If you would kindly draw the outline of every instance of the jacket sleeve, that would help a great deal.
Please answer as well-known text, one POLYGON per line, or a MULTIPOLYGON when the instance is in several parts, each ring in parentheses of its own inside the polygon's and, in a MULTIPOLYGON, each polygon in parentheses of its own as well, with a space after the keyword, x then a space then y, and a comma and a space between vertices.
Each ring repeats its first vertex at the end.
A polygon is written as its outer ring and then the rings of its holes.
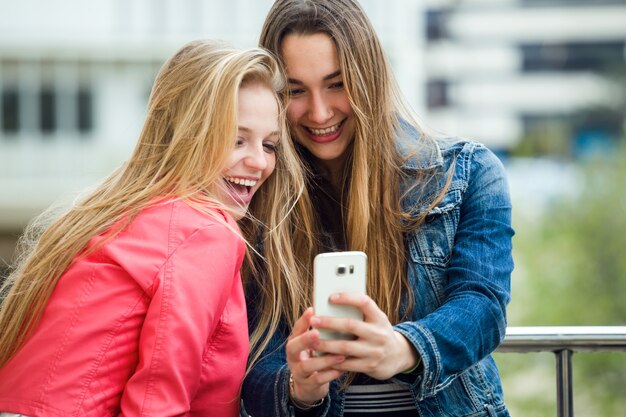
POLYGON ((140 334, 139 347, 139 361, 136 369, 127 382, 121 401, 122 416, 165 416, 186 415, 190 409, 190 404, 199 386, 203 355, 208 339, 215 329, 238 274, 244 252, 242 240, 232 231, 220 224, 213 224, 196 230, 180 243, 167 258, 155 276, 150 302, 140 334))
MULTIPOLYGON (((295 408, 290 404, 288 383, 289 379, 289 369, 286 361, 285 346, 289 333, 285 325, 281 325, 279 329, 272 337, 270 342, 263 352, 261 358, 250 371, 243 383, 242 390, 242 405, 246 412, 241 415, 256 417, 296 417, 295 408)), ((254 319, 256 310, 254 302, 254 291, 248 291, 246 295, 248 302, 249 329, 252 330, 256 324, 254 319)), ((325 417, 328 413, 330 402, 327 398, 323 405, 306 415, 313 417, 325 417)))
POLYGON ((504 338, 506 327, 506 306, 510 299, 510 276, 513 268, 512 251, 511 204, 504 168, 496 156, 484 147, 475 143, 464 145, 471 150, 464 159, 461 154, 456 161, 457 174, 467 176, 467 186, 463 193, 458 224, 454 237, 449 261, 445 270, 442 304, 435 310, 418 321, 401 323, 395 326, 414 346, 422 359, 422 366, 413 374, 395 376, 398 380, 416 386, 419 399, 435 395, 461 373, 477 363, 494 351, 504 338))

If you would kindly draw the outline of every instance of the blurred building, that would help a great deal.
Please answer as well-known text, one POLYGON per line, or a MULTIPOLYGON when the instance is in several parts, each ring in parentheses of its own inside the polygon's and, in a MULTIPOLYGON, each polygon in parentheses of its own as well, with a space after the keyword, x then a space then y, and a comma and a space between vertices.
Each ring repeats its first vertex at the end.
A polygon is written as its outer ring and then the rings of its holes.
MULTIPOLYGON (((9 259, 15 238, 28 220, 59 198, 69 199, 76 192, 104 177, 128 157, 140 130, 152 81, 162 62, 184 43, 195 38, 221 38, 241 47, 256 46, 259 30, 273 0, 19 0, 0 0, 0 201, 0 261, 9 259)), ((507 152, 542 126, 568 126, 581 109, 598 108, 596 115, 601 129, 581 128, 580 138, 604 138, 602 129, 616 121, 601 109, 618 105, 623 92, 606 74, 623 72, 626 31, 626 0, 360 0, 380 35, 403 93, 428 128, 451 134, 478 139, 497 151, 507 152)), ((540 134, 539 143, 553 143, 540 134)))
POLYGON ((524 139, 537 142, 529 144, 539 152, 567 154, 581 151, 597 142, 601 145, 622 134, 626 83, 626 0, 431 0, 426 2, 426 50, 425 54, 428 121, 436 127, 451 132, 480 139, 497 150, 508 150, 524 139))

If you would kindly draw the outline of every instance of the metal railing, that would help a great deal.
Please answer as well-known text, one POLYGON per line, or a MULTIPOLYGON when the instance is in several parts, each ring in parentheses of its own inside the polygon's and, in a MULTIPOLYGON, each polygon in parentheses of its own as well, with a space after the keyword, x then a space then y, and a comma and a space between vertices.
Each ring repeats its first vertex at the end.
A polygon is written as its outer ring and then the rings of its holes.
POLYGON ((504 341, 496 352, 514 352, 518 353, 537 352, 554 352, 556 360, 557 417, 574 417, 573 392, 572 361, 573 352, 617 351, 626 352, 626 326, 611 326, 591 327, 575 326, 573 327, 508 327, 504 341))

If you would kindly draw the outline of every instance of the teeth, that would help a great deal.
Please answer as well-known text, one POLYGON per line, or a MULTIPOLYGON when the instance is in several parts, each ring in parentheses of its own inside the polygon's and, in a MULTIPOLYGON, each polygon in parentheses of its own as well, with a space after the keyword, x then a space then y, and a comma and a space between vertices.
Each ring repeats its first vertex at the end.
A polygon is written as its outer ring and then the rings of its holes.
POLYGON ((339 128, 341 124, 342 123, 339 123, 335 125, 327 128, 321 129, 317 129, 309 127, 308 128, 314 135, 321 136, 330 134, 336 132, 339 128))
POLYGON ((253 180, 246 179, 233 177, 225 177, 225 181, 226 180, 235 184, 250 187, 256 185, 257 181, 253 180))

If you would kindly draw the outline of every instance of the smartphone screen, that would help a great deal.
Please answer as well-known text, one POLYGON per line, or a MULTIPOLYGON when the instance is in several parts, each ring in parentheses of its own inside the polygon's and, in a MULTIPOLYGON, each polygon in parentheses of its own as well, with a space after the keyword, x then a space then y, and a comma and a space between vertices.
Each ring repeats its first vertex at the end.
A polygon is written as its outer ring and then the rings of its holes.
MULTIPOLYGON (((329 303, 329 297, 333 294, 340 292, 366 294, 367 258, 365 253, 357 251, 335 252, 317 254, 314 260, 314 309, 317 316, 343 317, 363 320, 363 316, 360 310, 351 306, 340 306, 329 303)), ((321 339, 343 339, 348 340, 355 339, 353 335, 320 329, 321 339)))

